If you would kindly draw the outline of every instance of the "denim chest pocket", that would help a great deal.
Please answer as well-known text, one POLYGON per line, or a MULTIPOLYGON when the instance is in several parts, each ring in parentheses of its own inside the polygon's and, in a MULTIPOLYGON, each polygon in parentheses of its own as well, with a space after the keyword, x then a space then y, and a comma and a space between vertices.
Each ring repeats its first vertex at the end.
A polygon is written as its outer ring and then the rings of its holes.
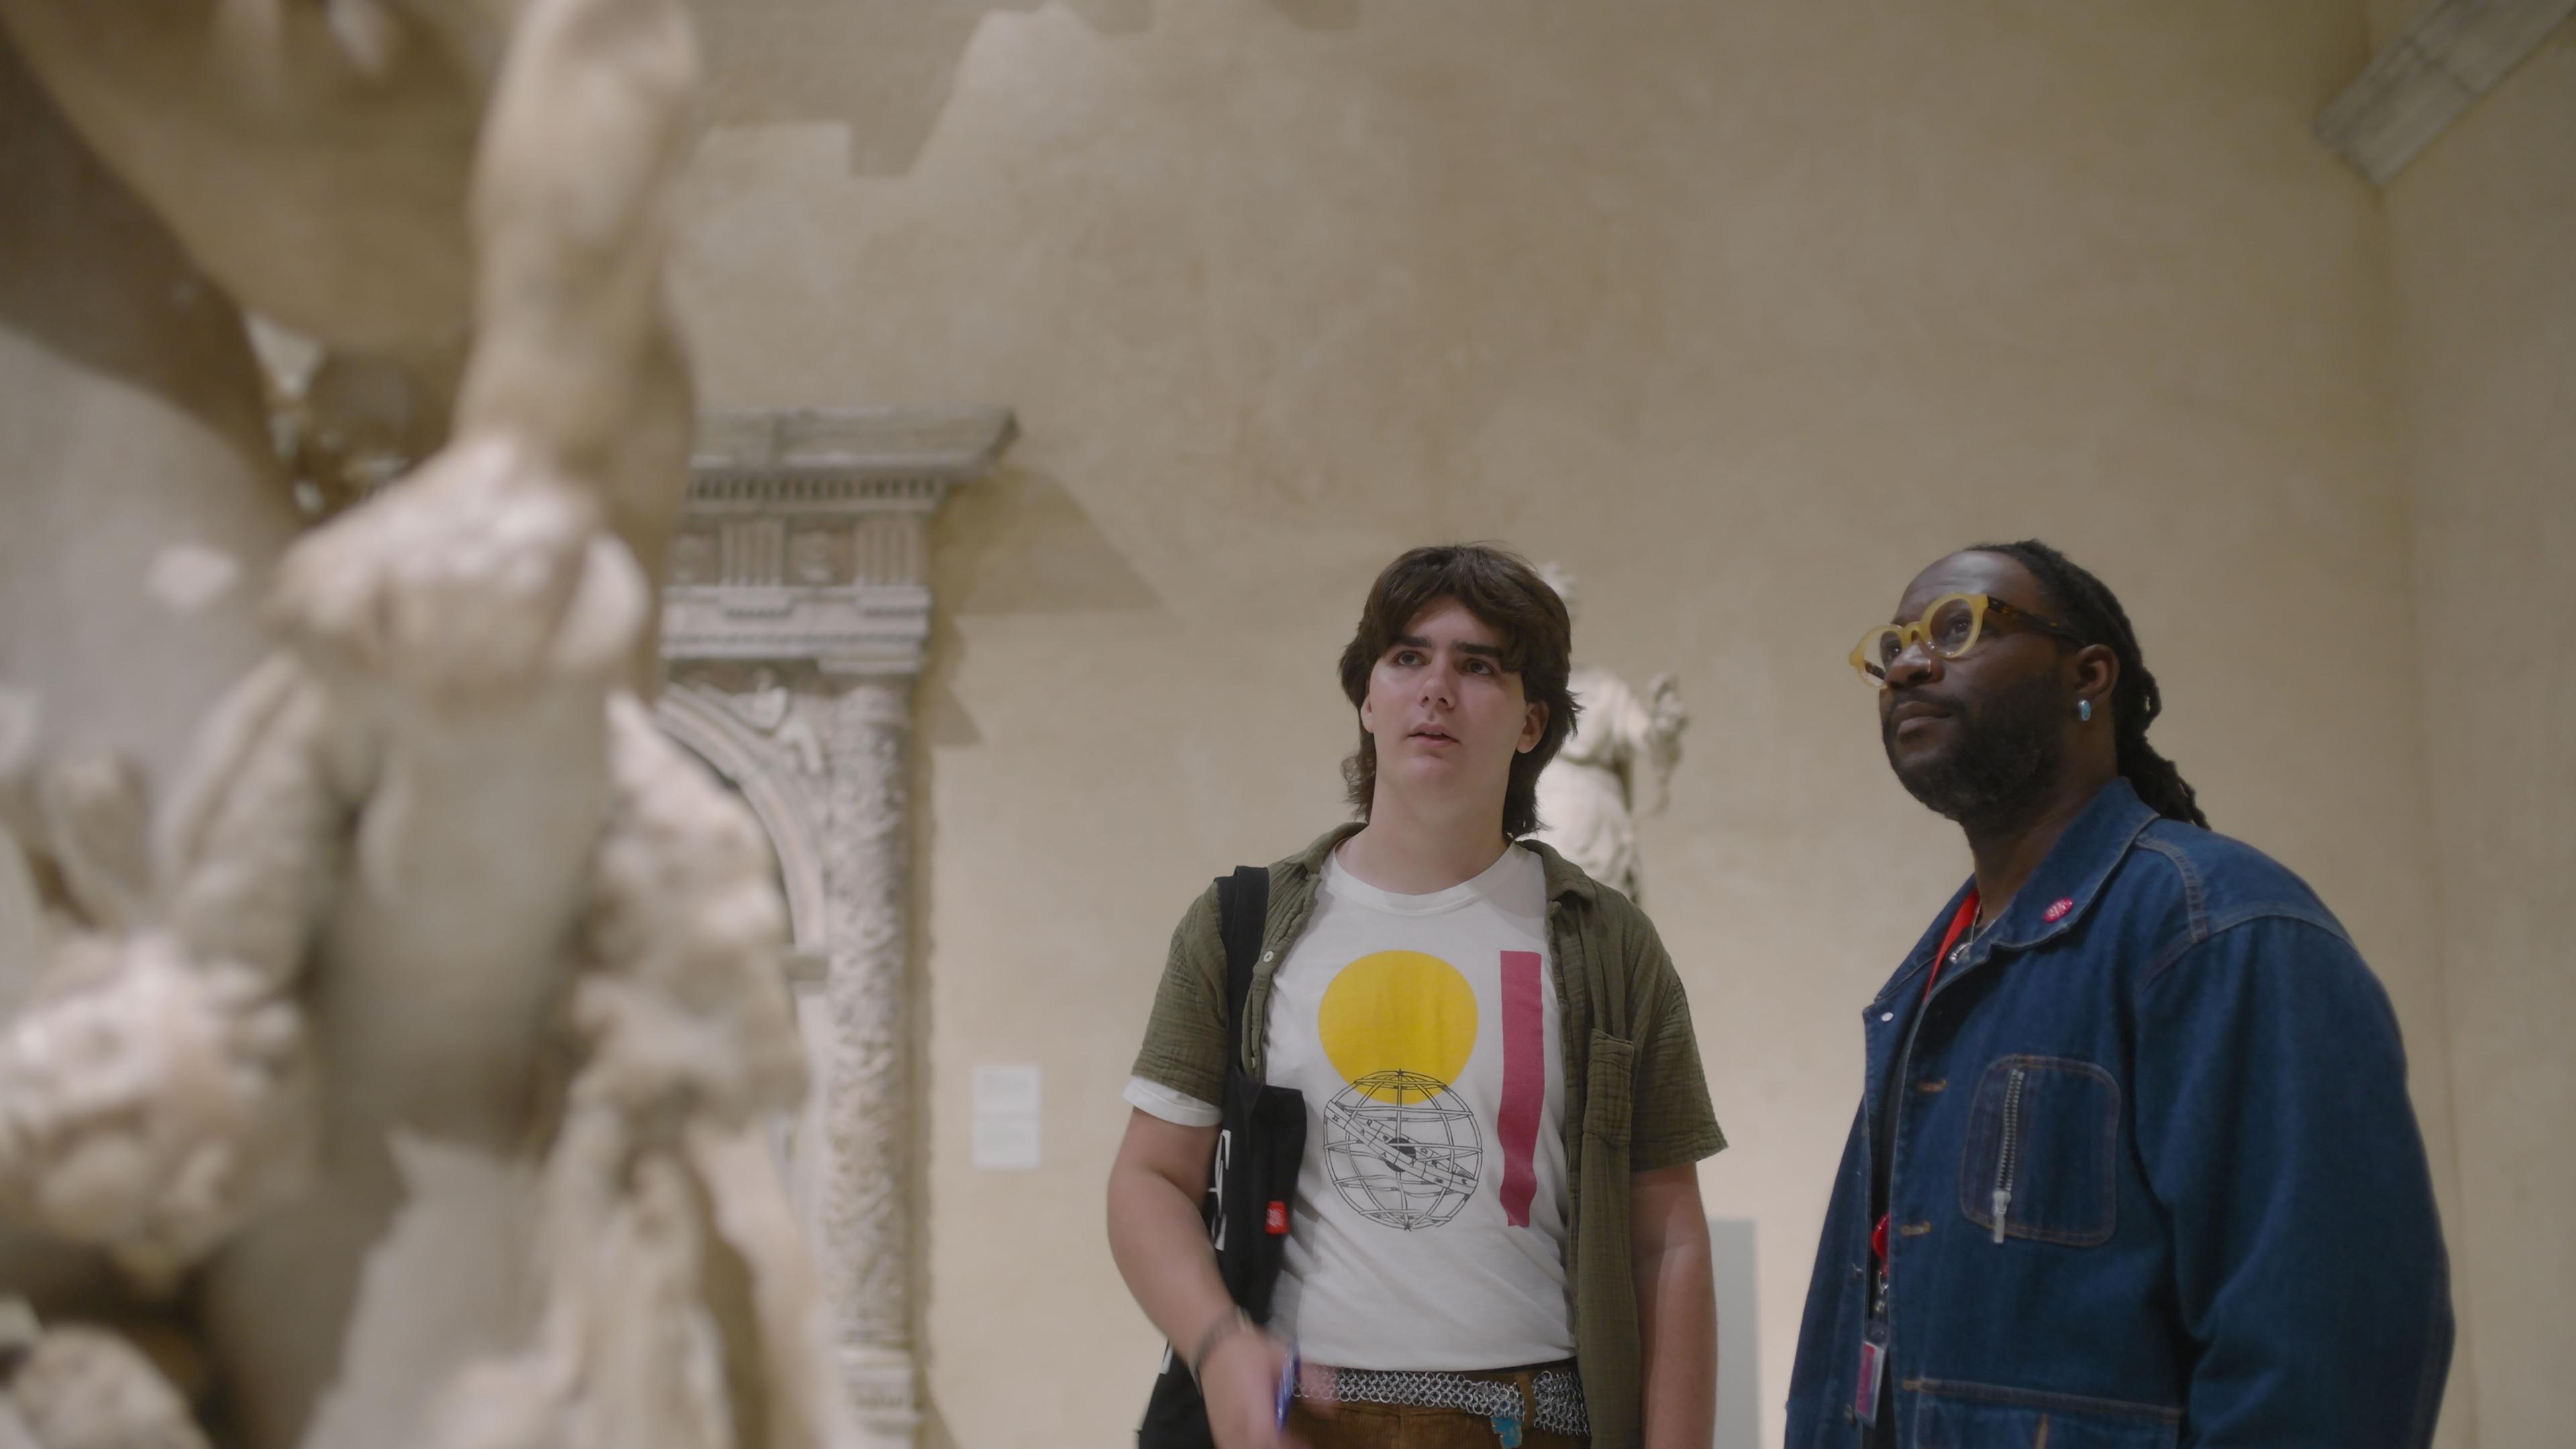
POLYGON ((2008 1237, 2075 1246, 2093 1246, 2109 1239, 2116 1225, 2116 1166, 2121 1093, 2113 1076, 2097 1064, 2066 1058, 2014 1054, 1992 1062, 1976 1086, 1961 1163, 1958 1199, 1961 1213, 2001 1244, 2008 1237))

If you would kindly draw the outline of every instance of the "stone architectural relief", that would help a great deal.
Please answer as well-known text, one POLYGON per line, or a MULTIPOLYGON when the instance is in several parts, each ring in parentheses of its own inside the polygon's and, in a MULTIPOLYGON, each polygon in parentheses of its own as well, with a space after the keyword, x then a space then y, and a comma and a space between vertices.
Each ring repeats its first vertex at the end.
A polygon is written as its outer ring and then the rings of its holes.
POLYGON ((2576 11, 2576 0, 2427 0, 2416 9, 2404 32, 2382 47, 2359 76, 2319 115, 2314 127, 2319 139, 2350 161, 2375 184, 2384 185, 2554 34, 2576 11))
MULTIPOLYGON (((855 1019, 892 991, 899 1024, 901 888, 852 882, 823 833, 781 834, 804 791, 768 776, 826 772, 850 709, 839 702, 800 736, 793 674, 718 680, 710 707, 645 704, 657 581, 691 431, 659 261, 668 176, 685 134, 695 51, 675 0, 422 0, 221 8, 0 0, 0 130, 12 177, 34 177, 69 204, 123 207, 127 239, 30 249, 84 301, 131 304, 96 348, 183 338, 137 349, 153 387, 44 341, 0 313, 0 359, 57 389, 7 419, 43 444, 18 453, 0 614, 0 1442, 40 1448, 205 1443, 196 1417, 220 1396, 230 1443, 261 1449, 828 1449, 860 1442, 787 1184, 771 1169, 775 1121, 806 1098, 799 1025, 781 986, 818 973, 791 948, 800 908, 848 955, 855 1019), (412 443, 387 434, 269 453, 239 400, 260 395, 237 306, 277 319, 321 349, 307 394, 373 395, 356 378, 397 378, 428 420, 412 443), (82 470, 96 407, 187 425, 156 433, 166 465, 82 470), (378 460, 421 460, 369 500, 291 538, 291 484, 309 512, 380 482, 378 460), (730 794, 672 740, 698 730, 701 754, 742 769, 730 794), (200 272, 177 287, 150 209, 200 272), (62 620, 150 619, 94 643, 62 620), (154 747, 138 759, 95 743, 139 733, 154 747), (26 76, 52 100, 99 160, 76 147, 26 76), (899 909, 825 901, 863 886, 899 909), (150 560, 125 578, 89 561, 150 560)), ((789 546, 797 529, 852 533, 871 510, 838 480, 797 478, 808 508, 754 506, 767 477, 718 479, 704 583, 671 596, 679 657, 861 673, 916 656, 926 589, 899 596, 841 578, 841 544, 789 546)), ((866 1197, 883 1165, 854 1142, 829 1173, 830 1213, 891 1234, 878 1259, 901 1260, 901 1219, 880 1230, 866 1197)), ((826 1070, 841 1099, 900 1093, 900 1028, 826 1070)), ((900 836, 848 856, 849 870, 900 872, 900 836)), ((939 480, 894 483, 925 514, 939 480)), ((900 760, 900 731, 849 756, 900 760)))
POLYGON ((819 1090, 789 1146, 792 1193, 819 1241, 836 1364, 870 1446, 909 1445, 917 1419, 911 1346, 910 1124, 913 1113, 907 992, 912 691, 929 627, 928 525, 949 487, 986 475, 1016 432, 1009 414, 996 408, 719 415, 708 417, 676 542, 696 564, 665 586, 663 725, 741 791, 776 844, 800 960, 812 963, 795 988, 819 1090))
MULTIPOLYGON (((1664 809, 1670 776, 1680 757, 1680 737, 1689 722, 1671 673, 1657 673, 1642 695, 1609 672, 1577 666, 1569 684, 1581 710, 1576 731, 1538 780, 1538 806, 1544 826, 1537 836, 1597 879, 1638 899, 1642 886, 1635 837, 1635 819, 1664 809)), ((1541 569, 1573 614, 1576 607, 1575 580, 1551 563, 1541 569)))
POLYGON ((706 682, 702 674, 687 685, 720 704, 731 715, 787 753, 787 760, 800 775, 819 776, 825 773, 824 751, 809 712, 796 709, 794 696, 775 670, 764 666, 753 671, 745 687, 732 691, 706 682))

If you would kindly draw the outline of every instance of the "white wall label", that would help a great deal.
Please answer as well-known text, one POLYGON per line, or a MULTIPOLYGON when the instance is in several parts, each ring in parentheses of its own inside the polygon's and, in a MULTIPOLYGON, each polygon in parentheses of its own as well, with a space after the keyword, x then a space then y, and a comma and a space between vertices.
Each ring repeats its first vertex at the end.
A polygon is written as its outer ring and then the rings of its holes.
POLYGON ((1025 1171, 1041 1166, 1040 1123, 1042 1100, 1041 1068, 1035 1064, 978 1064, 974 1069, 973 1106, 973 1166, 983 1171, 1025 1171))

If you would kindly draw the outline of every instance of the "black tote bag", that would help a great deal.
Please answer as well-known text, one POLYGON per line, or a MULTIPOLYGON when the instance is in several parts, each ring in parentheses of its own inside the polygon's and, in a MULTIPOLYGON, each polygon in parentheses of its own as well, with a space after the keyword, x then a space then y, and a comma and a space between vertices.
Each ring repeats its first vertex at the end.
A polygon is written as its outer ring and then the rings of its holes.
MULTIPOLYGON (((1210 1233, 1220 1275, 1231 1298, 1256 1323, 1267 1323, 1304 1146, 1307 1118, 1302 1092, 1263 1084, 1242 1071, 1243 1039, 1248 992, 1266 921, 1269 879, 1265 868, 1242 867, 1217 882, 1222 936, 1227 961, 1228 1047, 1220 1129, 1202 1216, 1210 1233)), ((1202 1394, 1178 1348, 1168 1346, 1138 1434, 1139 1449, 1214 1449, 1202 1394)))

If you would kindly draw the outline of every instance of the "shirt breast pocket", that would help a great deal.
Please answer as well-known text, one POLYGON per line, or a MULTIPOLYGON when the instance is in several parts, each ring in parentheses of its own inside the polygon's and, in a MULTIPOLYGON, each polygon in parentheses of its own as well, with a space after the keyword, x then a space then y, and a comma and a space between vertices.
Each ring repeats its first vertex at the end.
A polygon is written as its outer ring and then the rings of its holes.
POLYGON ((2014 1054, 1992 1062, 1979 1081, 1972 1103, 1960 1174, 1959 1201, 1962 1214, 2001 1243, 2008 1237, 2075 1246, 2094 1246, 2110 1239, 2116 1223, 2118 1127, 2122 1094, 2114 1077, 2100 1065, 2066 1058, 2014 1054))

